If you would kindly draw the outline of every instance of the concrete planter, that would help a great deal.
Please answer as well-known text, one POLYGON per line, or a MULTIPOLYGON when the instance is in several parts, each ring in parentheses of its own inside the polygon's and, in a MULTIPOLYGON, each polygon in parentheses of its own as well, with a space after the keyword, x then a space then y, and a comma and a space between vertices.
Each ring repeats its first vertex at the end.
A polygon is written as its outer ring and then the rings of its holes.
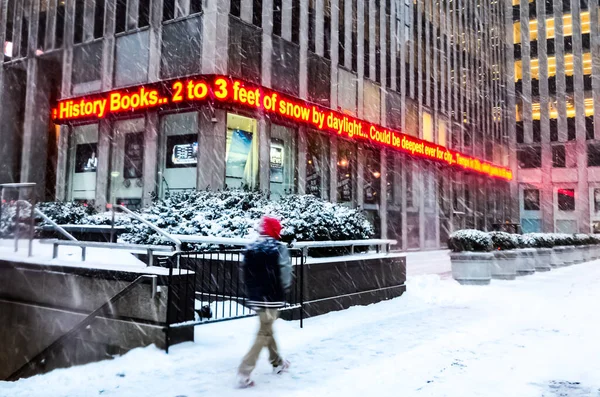
POLYGON ((550 264, 552 268, 556 268, 564 266, 563 263, 564 251, 566 247, 554 247, 552 250, 551 256, 551 260, 550 264))
POLYGON ((537 251, 535 269, 537 271, 543 272, 552 270, 551 265, 552 248, 537 248, 536 251, 537 251))
POLYGON ((490 283, 492 275, 491 270, 494 263, 494 254, 490 252, 460 252, 450 254, 453 278, 461 284, 466 285, 486 285, 490 283))
POLYGON ((581 253, 582 260, 581 263, 588 262, 590 259, 590 250, 588 245, 584 245, 578 247, 581 253))
POLYGON ((576 247, 570 246, 564 246, 560 247, 556 247, 557 251, 556 251, 559 256, 560 261, 562 262, 562 266, 570 266, 574 264, 576 247))
POLYGON ((575 246, 574 249, 572 256, 573 260, 573 263, 576 264, 582 263, 585 261, 584 252, 584 246, 575 246))
POLYGON ((517 276, 521 276, 530 275, 535 273, 536 259, 535 260, 537 253, 535 248, 525 248, 517 251, 519 254, 519 258, 516 270, 517 276))
POLYGON ((516 276, 517 263, 520 259, 517 251, 494 251, 494 261, 492 265, 491 271, 491 275, 493 279, 509 280, 514 280, 516 276))

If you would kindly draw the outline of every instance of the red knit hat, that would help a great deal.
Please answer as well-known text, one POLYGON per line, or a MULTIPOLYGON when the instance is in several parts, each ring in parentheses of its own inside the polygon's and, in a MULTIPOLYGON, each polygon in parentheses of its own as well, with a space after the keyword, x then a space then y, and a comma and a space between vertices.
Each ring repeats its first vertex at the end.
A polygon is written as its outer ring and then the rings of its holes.
POLYGON ((264 216, 261 221, 260 228, 260 233, 271 237, 278 240, 282 237, 280 235, 282 227, 280 221, 276 218, 268 216, 264 216))

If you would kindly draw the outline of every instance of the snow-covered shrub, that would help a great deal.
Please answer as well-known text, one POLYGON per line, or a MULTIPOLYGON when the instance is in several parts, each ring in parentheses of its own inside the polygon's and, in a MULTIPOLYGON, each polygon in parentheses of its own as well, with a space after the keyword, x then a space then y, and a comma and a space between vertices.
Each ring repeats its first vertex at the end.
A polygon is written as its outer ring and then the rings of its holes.
MULTIPOLYGON (((37 208, 59 225, 70 224, 80 224, 82 220, 91 215, 96 214, 96 211, 93 206, 89 206, 74 202, 41 202, 37 204, 37 208)), ((45 224, 41 217, 35 217, 40 222, 40 226, 45 224)))
POLYGON ((579 246, 596 244, 595 240, 592 236, 587 234, 578 233, 573 235, 574 245, 579 246))
POLYGON ((513 234, 509 233, 496 231, 497 232, 490 232, 489 234, 492 241, 494 251, 495 250, 511 250, 519 248, 519 242, 518 235, 513 234))
MULTIPOLYGON (((203 191, 174 194, 163 200, 155 201, 151 206, 141 210, 140 214, 143 218, 169 233, 174 234, 222 237, 250 237, 256 234, 257 225, 262 215, 267 214, 278 216, 282 222, 282 238, 285 242, 360 239, 370 238, 373 234, 373 227, 359 211, 325 201, 309 195, 293 195, 287 196, 278 201, 269 201, 266 195, 260 193, 237 190, 227 190, 218 192, 203 191)), ((146 226, 132 219, 128 226, 129 230, 120 238, 130 243, 143 244, 171 244, 167 240, 146 226)), ((196 245, 187 245, 184 249, 203 249, 208 247, 196 245)), ((336 253, 341 250, 335 250, 330 253, 336 253)))
POLYGON ((551 248, 555 246, 555 242, 554 238, 552 234, 544 233, 527 233, 529 234, 522 235, 520 240, 523 248, 551 248))
POLYGON ((448 247, 454 252, 470 251, 479 252, 490 252, 493 248, 492 239, 488 233, 472 229, 468 229, 464 230, 460 230, 453 233, 449 236, 448 243, 448 247))
POLYGON ((574 244, 574 237, 572 234, 558 233, 554 233, 552 234, 551 234, 555 244, 555 246, 573 246, 574 244))

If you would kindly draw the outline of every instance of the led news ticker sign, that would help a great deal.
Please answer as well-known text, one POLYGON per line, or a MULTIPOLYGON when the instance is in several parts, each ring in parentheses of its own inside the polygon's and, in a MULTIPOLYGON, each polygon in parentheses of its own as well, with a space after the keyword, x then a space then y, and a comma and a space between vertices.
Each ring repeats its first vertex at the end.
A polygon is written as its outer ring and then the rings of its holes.
POLYGON ((289 119, 309 126, 313 128, 356 140, 360 140, 388 147, 407 154, 447 164, 485 175, 506 180, 512 180, 512 171, 508 169, 405 134, 320 106, 259 86, 237 79, 224 76, 205 75, 198 77, 180 79, 141 86, 95 95, 59 101, 58 106, 51 111, 54 122, 58 124, 77 121, 100 119, 107 116, 153 109, 170 109, 174 107, 199 105, 204 102, 233 104, 289 119))

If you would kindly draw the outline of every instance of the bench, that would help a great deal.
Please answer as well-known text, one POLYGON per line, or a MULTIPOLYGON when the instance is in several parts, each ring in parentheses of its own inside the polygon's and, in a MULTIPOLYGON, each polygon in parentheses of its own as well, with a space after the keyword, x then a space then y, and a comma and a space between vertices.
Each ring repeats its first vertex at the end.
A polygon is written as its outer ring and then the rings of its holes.
POLYGON ((149 260, 148 266, 153 266, 153 262, 154 252, 162 252, 166 253, 173 252, 174 248, 170 246, 158 245, 145 245, 139 244, 119 243, 101 242, 79 241, 52 239, 48 239, 44 240, 40 240, 40 243, 45 244, 53 244, 53 253, 52 258, 55 259, 58 255, 58 248, 60 245, 67 246, 74 246, 82 248, 82 261, 86 261, 86 248, 101 248, 126 250, 132 253, 147 253, 149 260))

